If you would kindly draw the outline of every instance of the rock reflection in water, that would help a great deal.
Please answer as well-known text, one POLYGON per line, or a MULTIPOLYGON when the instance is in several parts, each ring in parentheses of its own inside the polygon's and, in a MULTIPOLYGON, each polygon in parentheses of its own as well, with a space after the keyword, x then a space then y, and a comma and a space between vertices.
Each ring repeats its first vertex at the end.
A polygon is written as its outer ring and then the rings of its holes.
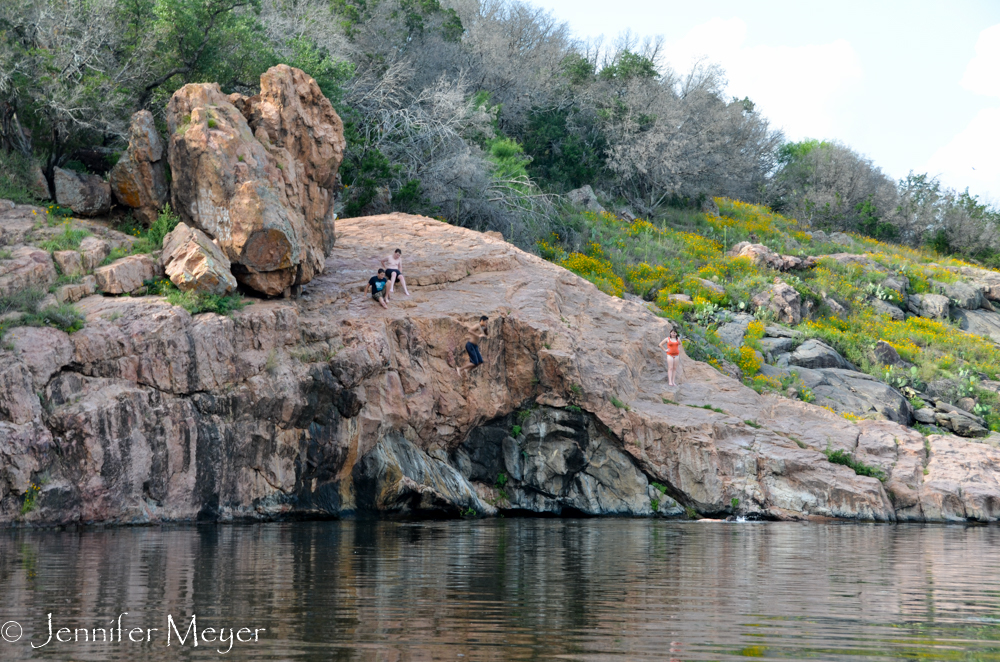
POLYGON ((196 613, 199 628, 268 628, 257 643, 235 643, 229 656, 242 660, 390 660, 669 659, 735 659, 747 656, 819 659, 945 657, 993 659, 1000 644, 996 620, 1000 604, 999 531, 993 528, 844 525, 683 523, 646 520, 572 520, 530 519, 407 523, 342 522, 97 530, 79 532, 5 531, 0 534, 0 623, 17 620, 25 634, 17 643, 0 642, 0 660, 214 659, 219 643, 166 647, 166 617, 171 613, 180 628, 196 613), (52 612, 54 627, 100 629, 126 611, 122 627, 160 628, 147 643, 54 642, 36 651, 29 645, 46 641, 46 614, 52 612))

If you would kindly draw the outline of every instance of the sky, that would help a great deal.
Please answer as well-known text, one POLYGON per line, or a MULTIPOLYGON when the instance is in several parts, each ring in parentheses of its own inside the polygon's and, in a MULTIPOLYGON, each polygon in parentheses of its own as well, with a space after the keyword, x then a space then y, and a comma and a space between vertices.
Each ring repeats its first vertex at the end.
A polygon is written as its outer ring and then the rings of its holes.
POLYGON ((729 95, 750 98, 764 115, 792 141, 810 138, 839 141, 872 159, 887 174, 897 180, 911 171, 935 175, 947 186, 977 195, 1000 207, 1000 0, 898 1, 894 0, 825 2, 773 0, 686 0, 529 0, 567 23, 579 39, 602 36, 611 41, 628 29, 642 36, 663 36, 666 63, 683 73, 702 57, 725 68, 729 95))

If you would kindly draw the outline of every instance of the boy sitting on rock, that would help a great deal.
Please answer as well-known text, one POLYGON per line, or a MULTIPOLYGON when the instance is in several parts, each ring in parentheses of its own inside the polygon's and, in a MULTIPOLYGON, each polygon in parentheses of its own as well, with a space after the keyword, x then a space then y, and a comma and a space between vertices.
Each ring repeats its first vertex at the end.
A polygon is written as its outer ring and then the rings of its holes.
POLYGON ((387 309, 388 307, 386 302, 388 299, 387 293, 385 289, 387 282, 384 269, 379 268, 376 276, 371 278, 365 288, 365 293, 371 288, 371 297, 380 304, 383 308, 387 309))

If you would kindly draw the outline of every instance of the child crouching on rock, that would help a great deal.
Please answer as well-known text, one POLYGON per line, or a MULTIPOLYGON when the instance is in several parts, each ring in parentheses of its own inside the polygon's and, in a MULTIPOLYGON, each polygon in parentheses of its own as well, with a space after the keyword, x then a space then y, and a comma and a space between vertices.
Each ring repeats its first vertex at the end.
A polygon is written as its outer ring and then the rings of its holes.
POLYGON ((365 294, 371 288, 371 297, 380 304, 383 308, 387 309, 388 307, 386 302, 388 298, 387 293, 385 289, 387 282, 384 269, 379 268, 376 276, 371 278, 365 288, 365 294))

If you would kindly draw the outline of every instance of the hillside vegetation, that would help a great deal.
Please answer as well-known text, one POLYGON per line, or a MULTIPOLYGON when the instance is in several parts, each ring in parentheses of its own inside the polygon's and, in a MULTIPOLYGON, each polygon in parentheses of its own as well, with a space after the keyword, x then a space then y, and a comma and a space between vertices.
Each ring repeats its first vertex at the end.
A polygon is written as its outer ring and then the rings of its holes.
MULTIPOLYGON (((685 74, 673 71, 661 60, 662 43, 626 33, 611 43, 578 41, 549 13, 518 0, 9 0, 0 4, 0 198, 36 203, 40 172, 52 189, 55 167, 105 174, 123 154, 131 114, 148 108, 163 132, 166 100, 187 82, 218 82, 223 91, 255 94, 261 72, 282 61, 310 74, 344 120, 347 143, 336 210, 342 218, 397 210, 422 214, 459 226, 501 232, 507 240, 580 274, 611 295, 641 297, 686 329, 688 351, 754 386, 819 403, 847 416, 877 416, 980 436, 1000 424, 995 408, 1000 322, 990 303, 1000 292, 993 273, 974 266, 1000 266, 1000 212, 968 193, 949 189, 927 174, 912 173, 895 182, 867 158, 834 141, 787 142, 750 100, 727 97, 724 71, 703 62, 685 74), (587 185, 597 191, 584 211, 567 201, 587 185)), ((137 236, 147 232, 127 216, 114 220, 137 236)))
POLYGON ((339 213, 350 216, 396 210, 427 214, 467 228, 501 231, 507 239, 528 248, 564 225, 558 195, 589 183, 608 199, 645 217, 659 217, 674 207, 695 207, 717 195, 766 205, 821 230, 854 232, 916 246, 931 242, 940 250, 990 262, 1000 247, 997 212, 969 194, 950 190, 925 174, 912 173, 897 183, 863 156, 834 141, 785 142, 751 100, 728 97, 724 72, 705 62, 686 72, 674 72, 661 60, 662 43, 626 33, 610 43, 575 41, 565 25, 543 10, 517 0, 43 0, 7 0, 0 9, 0 196, 28 202, 32 178, 24 173, 32 159, 41 164, 51 185, 55 166, 105 173, 124 150, 129 117, 140 108, 150 109, 163 126, 165 100, 187 82, 218 82, 224 92, 255 93, 260 74, 280 61, 302 69, 314 77, 346 122, 348 149, 341 173, 344 188, 339 213))
MULTIPOLYGON (((817 397, 796 373, 805 372, 781 357, 810 339, 817 339, 835 349, 855 370, 875 378, 906 397, 912 411, 934 409, 937 401, 948 404, 961 402, 991 430, 1000 430, 1000 413, 996 412, 1000 351, 986 324, 1000 321, 984 291, 996 273, 924 248, 916 249, 855 234, 807 231, 796 222, 761 206, 718 197, 718 213, 676 211, 654 222, 626 219, 607 212, 585 212, 573 217, 574 243, 557 234, 538 242, 540 254, 585 278, 613 296, 641 296, 686 330, 686 352, 740 377, 757 391, 775 391, 812 402, 817 397), (783 271, 725 249, 749 240, 776 253, 803 258, 809 266, 783 271), (793 289, 801 319, 792 320, 760 298, 778 281, 793 289), (779 353, 768 336, 791 336, 779 353), (927 295, 937 296, 941 309, 920 305, 927 295), (880 340, 895 352, 875 351, 880 340)), ((818 401, 850 418, 885 416, 877 403, 835 397, 818 401)), ((921 427, 927 432, 940 431, 936 420, 921 427)), ((901 422, 914 423, 909 412, 901 412, 901 422)))

